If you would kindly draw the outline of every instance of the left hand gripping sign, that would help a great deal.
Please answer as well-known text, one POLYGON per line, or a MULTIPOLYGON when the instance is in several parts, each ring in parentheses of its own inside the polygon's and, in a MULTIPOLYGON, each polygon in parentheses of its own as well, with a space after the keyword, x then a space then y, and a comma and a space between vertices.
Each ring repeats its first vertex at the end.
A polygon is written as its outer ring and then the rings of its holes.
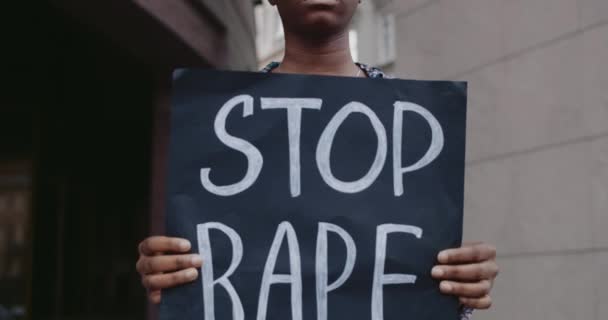
POLYGON ((458 319, 458 301, 442 294, 430 274, 438 250, 459 245, 461 240, 463 198, 466 107, 466 83, 372 79, 196 70, 187 70, 174 79, 168 181, 167 235, 190 239, 203 259, 199 281, 163 292, 161 319, 257 319, 373 319, 458 319))

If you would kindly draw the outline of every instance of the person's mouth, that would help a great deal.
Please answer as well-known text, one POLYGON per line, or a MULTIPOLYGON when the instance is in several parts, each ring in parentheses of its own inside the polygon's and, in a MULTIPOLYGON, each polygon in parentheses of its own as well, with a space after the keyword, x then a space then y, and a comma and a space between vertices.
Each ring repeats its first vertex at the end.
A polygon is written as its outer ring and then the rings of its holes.
POLYGON ((333 6, 337 5, 340 1, 341 0, 302 0, 302 3, 307 5, 316 6, 333 6))

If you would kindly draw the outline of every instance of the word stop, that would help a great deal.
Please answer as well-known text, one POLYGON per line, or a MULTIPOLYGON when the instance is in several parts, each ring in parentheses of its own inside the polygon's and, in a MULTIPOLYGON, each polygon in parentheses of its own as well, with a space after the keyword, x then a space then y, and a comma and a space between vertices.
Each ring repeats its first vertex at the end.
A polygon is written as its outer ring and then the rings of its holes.
MULTIPOLYGON (((340 109, 329 122, 319 138, 316 150, 316 164, 325 183, 337 191, 345 193, 357 193, 366 189, 375 182, 386 162, 388 146, 386 129, 373 110, 361 102, 350 102, 340 109), (368 171, 362 178, 354 181, 343 181, 336 178, 331 170, 330 157, 333 141, 341 125, 353 113, 363 114, 369 121, 378 141, 375 158, 368 171)), ((393 129, 392 133, 393 147, 393 168, 394 196, 403 195, 403 177, 405 173, 421 169, 437 158, 444 146, 444 135, 440 123, 426 108, 410 102, 396 101, 394 105, 393 129), (432 133, 430 145, 423 157, 413 164, 403 167, 402 160, 402 144, 403 116, 404 112, 415 112, 427 121, 432 133)), ((249 95, 238 95, 226 102, 219 110, 214 121, 214 131, 219 140, 228 147, 242 153, 246 156, 248 164, 245 176, 237 183, 226 185, 216 185, 210 179, 211 168, 201 168, 200 179, 203 187, 211 193, 221 196, 231 196, 244 191, 255 183, 263 167, 264 159, 260 151, 248 141, 230 134, 226 131, 226 122, 229 114, 239 105, 243 105, 243 118, 254 114, 254 98, 249 95)), ((308 98, 261 98, 261 110, 282 109, 286 111, 289 142, 290 180, 290 190, 292 198, 301 195, 300 150, 300 142, 302 122, 302 114, 304 110, 320 110, 323 103, 322 99, 308 98)))
MULTIPOLYGON (((216 222, 209 222, 197 225, 198 248, 204 262, 201 274, 205 320, 215 320, 215 287, 220 286, 228 293, 232 306, 232 319, 237 320, 244 320, 244 311, 240 296, 229 279, 236 271, 243 256, 243 243, 238 233, 233 229, 224 224, 216 222), (228 237, 231 243, 232 251, 231 264, 221 276, 214 275, 212 247, 209 234, 211 229, 220 231, 228 237)), ((290 286, 292 320, 302 320, 302 278, 300 249, 296 233, 290 222, 281 222, 278 227, 268 253, 264 268, 259 293, 256 320, 266 320, 269 295, 271 287, 278 284, 290 286), (274 270, 282 243, 286 241, 287 246, 290 270, 288 274, 276 274, 274 270)), ((317 320, 327 320, 328 304, 328 294, 343 285, 351 275, 356 261, 357 251, 353 238, 343 229, 335 224, 319 223, 316 244, 315 265, 317 320), (346 260, 340 276, 333 283, 328 283, 328 232, 334 233, 343 240, 346 250, 346 260)), ((383 289, 384 285, 405 284, 414 284, 418 276, 411 274, 384 274, 388 234, 401 233, 410 234, 419 239, 422 237, 422 229, 414 226, 395 224, 383 224, 377 226, 371 304, 371 320, 383 320, 383 289)))

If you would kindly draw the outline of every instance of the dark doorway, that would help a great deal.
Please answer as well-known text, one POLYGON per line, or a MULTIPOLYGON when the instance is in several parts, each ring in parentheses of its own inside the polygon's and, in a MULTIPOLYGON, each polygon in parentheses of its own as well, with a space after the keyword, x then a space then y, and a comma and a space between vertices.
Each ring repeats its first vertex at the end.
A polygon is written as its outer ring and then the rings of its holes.
POLYGON ((27 195, 27 224, 22 228, 25 235, 23 243, 8 242, 12 251, 7 251, 7 259, 23 261, 22 272, 14 276, 0 274, 0 304, 17 319, 31 318, 36 319, 143 319, 145 314, 145 296, 134 268, 137 244, 149 231, 149 219, 152 133, 158 74, 157 69, 144 63, 97 32, 86 27, 45 2, 10 2, 14 30, 8 40, 5 77, 10 81, 2 90, 2 106, 0 110, 0 178, 6 188, 20 191, 27 195))

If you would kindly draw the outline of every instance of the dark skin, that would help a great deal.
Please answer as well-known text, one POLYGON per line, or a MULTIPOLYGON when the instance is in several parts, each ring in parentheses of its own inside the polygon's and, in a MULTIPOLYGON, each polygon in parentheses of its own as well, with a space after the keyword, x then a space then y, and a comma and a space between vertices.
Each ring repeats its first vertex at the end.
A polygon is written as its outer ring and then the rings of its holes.
MULTIPOLYGON (((270 0, 270 3, 277 6, 283 22, 285 31, 285 56, 281 65, 272 72, 343 76, 365 76, 354 63, 351 56, 348 33, 348 27, 359 3, 359 0, 270 0)), ((437 258, 438 264, 430 271, 432 276, 440 281, 440 289, 443 293, 457 296, 463 305, 477 309, 488 309, 492 303, 490 292, 499 270, 495 260, 496 250, 494 246, 482 243, 468 243, 459 248, 450 249, 440 252, 437 258)), ((149 299, 154 303, 161 303, 161 290, 193 281, 198 278, 198 270, 204 263, 198 255, 190 254, 191 244, 184 239, 153 236, 142 241, 139 246, 140 256, 136 267, 142 278, 142 283, 148 291, 149 299)))
POLYGON ((270 0, 270 3, 277 6, 284 25, 285 41, 285 56, 280 66, 273 72, 350 76, 361 75, 358 67, 354 64, 350 50, 348 31, 348 26, 358 4, 358 0, 330 1, 311 0, 307 1, 287 0, 270 0))

